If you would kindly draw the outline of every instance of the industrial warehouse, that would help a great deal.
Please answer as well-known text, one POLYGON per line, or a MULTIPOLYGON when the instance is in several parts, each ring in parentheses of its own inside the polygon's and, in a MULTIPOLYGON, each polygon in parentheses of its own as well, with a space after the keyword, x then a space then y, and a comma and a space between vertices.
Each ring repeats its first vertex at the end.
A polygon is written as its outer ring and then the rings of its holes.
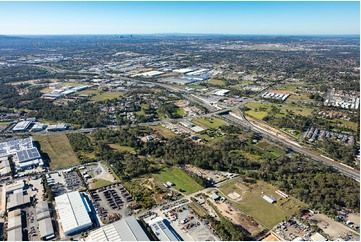
POLYGON ((148 237, 143 230, 134 216, 131 216, 111 224, 105 226, 93 231, 89 233, 89 235, 86 240, 93 241, 149 241, 148 237))
POLYGON ((83 231, 92 227, 92 222, 89 215, 91 211, 90 207, 83 194, 76 191, 74 192, 67 193, 60 196, 55 197, 56 209, 60 219, 59 220, 63 229, 64 235, 71 235, 83 231))
POLYGON ((44 164, 38 149, 34 147, 33 142, 31 137, 27 138, 0 143, 0 157, 13 157, 13 161, 15 165, 16 171, 22 171, 26 170, 31 169, 38 166, 43 166, 44 164))

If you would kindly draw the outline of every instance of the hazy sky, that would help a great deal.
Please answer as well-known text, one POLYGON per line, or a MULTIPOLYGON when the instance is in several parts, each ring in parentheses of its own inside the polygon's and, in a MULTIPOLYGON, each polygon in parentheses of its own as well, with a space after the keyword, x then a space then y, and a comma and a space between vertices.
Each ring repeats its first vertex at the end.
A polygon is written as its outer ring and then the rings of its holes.
POLYGON ((0 2, 0 34, 114 34, 169 33, 210 33, 233 34, 360 34, 360 2, 0 2))

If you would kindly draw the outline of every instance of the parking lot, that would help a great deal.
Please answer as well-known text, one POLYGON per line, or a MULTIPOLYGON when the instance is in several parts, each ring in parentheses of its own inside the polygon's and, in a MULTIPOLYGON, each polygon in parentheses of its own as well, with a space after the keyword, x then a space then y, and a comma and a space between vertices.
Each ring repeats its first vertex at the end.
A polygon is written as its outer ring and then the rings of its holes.
POLYGON ((41 176, 36 176, 32 178, 29 179, 31 179, 29 183, 30 185, 30 189, 28 189, 28 193, 31 197, 35 197, 36 202, 37 201, 41 201, 43 200, 44 192, 43 194, 44 189, 43 188, 41 176))
POLYGON ((274 227, 274 231, 279 235, 286 240, 291 241, 298 237, 300 237, 304 239, 305 240, 310 240, 310 237, 314 231, 308 226, 304 224, 298 220, 294 218, 292 218, 288 220, 289 221, 279 223, 279 224, 274 227))
POLYGON ((118 184, 114 184, 94 190, 90 191, 90 194, 92 202, 98 217, 102 224, 106 224, 120 219, 131 214, 132 210, 127 206, 129 203, 133 202, 133 198, 125 188, 121 184, 117 183, 118 184))
POLYGON ((165 213, 165 217, 171 222, 171 224, 178 234, 186 241, 219 241, 220 239, 214 235, 212 233, 207 226, 201 220, 197 218, 192 210, 186 205, 181 205, 180 207, 174 208, 170 210, 165 213))
POLYGON ((36 212, 34 207, 29 207, 25 209, 24 209, 26 216, 26 225, 24 226, 25 230, 24 228, 25 239, 26 238, 26 234, 29 241, 40 241, 40 233, 38 227, 38 223, 36 217, 36 212))
POLYGON ((81 189, 84 188, 82 180, 78 175, 76 171, 74 169, 73 171, 67 172, 63 172, 63 175, 66 183, 66 187, 68 191, 76 191, 81 189))

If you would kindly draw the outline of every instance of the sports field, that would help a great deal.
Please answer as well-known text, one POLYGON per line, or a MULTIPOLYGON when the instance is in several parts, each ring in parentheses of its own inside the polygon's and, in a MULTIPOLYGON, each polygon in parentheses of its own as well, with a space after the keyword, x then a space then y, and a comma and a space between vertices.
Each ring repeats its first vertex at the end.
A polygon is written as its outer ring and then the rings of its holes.
POLYGON ((50 135, 34 135, 33 137, 34 141, 38 141, 40 144, 40 149, 42 153, 46 153, 50 159, 50 169, 54 170, 76 165, 80 163, 77 157, 70 144, 66 134, 52 134, 50 135))
POLYGON ((171 182, 175 185, 171 188, 173 188, 185 194, 190 194, 198 191, 204 188, 197 183, 183 171, 177 167, 170 167, 172 168, 167 168, 165 169, 161 172, 152 176, 163 183, 170 182, 171 182))

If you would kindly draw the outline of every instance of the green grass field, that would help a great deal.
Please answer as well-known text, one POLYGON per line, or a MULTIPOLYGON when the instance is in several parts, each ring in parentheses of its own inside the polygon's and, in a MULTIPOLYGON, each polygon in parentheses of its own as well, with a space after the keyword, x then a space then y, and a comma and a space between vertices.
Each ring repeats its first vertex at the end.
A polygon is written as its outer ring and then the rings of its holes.
POLYGON ((263 111, 257 111, 249 110, 245 112, 247 114, 257 119, 260 119, 261 120, 268 115, 268 113, 263 111))
POLYGON ((224 86, 225 84, 226 83, 222 80, 215 79, 211 79, 206 83, 217 85, 224 86))
POLYGON ((112 184, 112 182, 102 179, 94 179, 93 182, 90 183, 90 189, 96 189, 102 187, 107 186, 111 184, 112 184))
POLYGON ((190 194, 198 191, 204 188, 197 183, 183 171, 180 169, 176 167, 170 167, 172 168, 167 168, 165 169, 161 172, 157 174, 154 174, 153 177, 162 182, 165 183, 168 181, 174 183, 173 189, 174 188, 179 191, 183 190, 182 191, 182 193, 186 194, 190 194))
POLYGON ((102 101, 114 99, 119 97, 123 95, 123 93, 121 92, 104 92, 106 93, 102 93, 91 98, 92 101, 102 101))
POLYGON ((47 153, 50 159, 50 169, 60 169, 79 164, 79 161, 77 157, 70 144, 66 134, 53 134, 49 135, 34 135, 33 137, 34 141, 39 141, 40 145, 41 152, 47 153))
POLYGON ((352 122, 347 120, 337 119, 333 119, 332 122, 337 126, 347 128, 352 130, 356 132, 357 132, 357 124, 356 122, 352 122))
POLYGON ((255 102, 251 102, 246 104, 247 107, 251 109, 251 110, 246 111, 246 113, 255 118, 260 119, 264 117, 270 111, 272 107, 272 105, 276 105, 280 109, 280 113, 276 114, 276 117, 280 117, 286 114, 288 110, 292 111, 296 114, 298 114, 304 116, 308 116, 312 115, 313 108, 292 106, 287 104, 280 104, 282 105, 276 104, 263 103, 255 102))
POLYGON ((168 139, 172 138, 172 137, 176 136, 176 134, 170 130, 166 128, 159 125, 155 126, 148 126, 151 128, 156 131, 165 138, 168 139))
POLYGON ((279 189, 267 183, 259 181, 255 184, 247 185, 239 180, 235 180, 224 184, 220 187, 220 191, 227 196, 229 193, 236 192, 241 195, 242 198, 240 200, 236 201, 229 199, 233 206, 243 212, 252 217, 265 228, 269 229, 286 218, 286 217, 291 216, 302 208, 306 207, 307 205, 292 197, 288 197, 287 199, 280 199, 281 197, 274 192, 279 189), (276 204, 270 204, 261 197, 266 194, 274 196, 278 200, 276 204))
POLYGON ((116 144, 109 144, 109 145, 111 148, 116 150, 120 152, 124 152, 135 153, 135 149, 131 147, 127 146, 123 146, 116 144))
POLYGON ((190 86, 186 85, 182 87, 184 87, 184 88, 188 87, 196 89, 203 89, 207 87, 200 85, 188 85, 190 86))
POLYGON ((5 126, 10 124, 14 121, 0 121, 0 125, 5 125, 5 126))
POLYGON ((239 208, 242 211, 248 214, 265 227, 269 229, 286 218, 287 214, 278 207, 265 201, 262 197, 251 192, 246 192, 243 197, 242 202, 238 203, 235 207, 239 208))
POLYGON ((197 118, 192 120, 195 124, 199 124, 204 125, 210 128, 216 128, 225 125, 226 123, 220 119, 210 117, 212 118, 197 118))
POLYGON ((52 91, 55 89, 46 88, 44 88, 39 91, 42 93, 47 93, 52 91))
POLYGON ((99 95, 101 91, 99 90, 90 89, 86 89, 86 90, 81 91, 76 94, 80 95, 99 95))
POLYGON ((296 102, 305 101, 311 102, 314 101, 307 96, 309 95, 303 94, 299 95, 292 95, 288 98, 287 99, 285 102, 286 103, 296 102))
POLYGON ((177 114, 183 117, 185 115, 185 111, 181 108, 177 108, 176 111, 177 114))
POLYGON ((279 90, 290 91, 294 91, 292 92, 296 91, 298 86, 296 85, 284 85, 286 86, 281 86, 275 87, 275 90, 279 90))

